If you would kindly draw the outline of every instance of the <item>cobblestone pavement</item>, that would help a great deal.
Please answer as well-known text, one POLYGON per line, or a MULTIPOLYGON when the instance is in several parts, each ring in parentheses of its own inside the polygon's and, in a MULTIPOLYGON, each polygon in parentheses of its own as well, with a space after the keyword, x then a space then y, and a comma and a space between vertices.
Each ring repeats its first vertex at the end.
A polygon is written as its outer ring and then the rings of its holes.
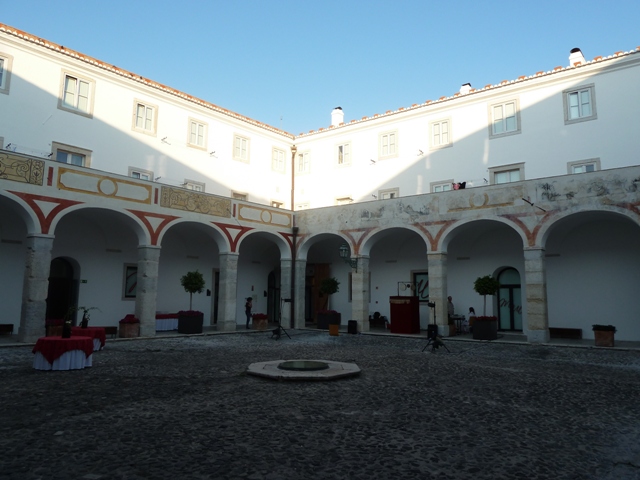
POLYGON ((105 350, 94 354, 92 369, 51 373, 33 370, 31 347, 0 348, 0 479, 44 479, 273 479, 528 479, 640 479, 640 352, 463 342, 446 342, 451 351, 421 352, 425 339, 355 335, 328 336, 327 332, 289 330, 292 339, 271 340, 267 332, 240 334, 108 341, 105 350), (359 377, 327 382, 277 382, 245 374, 251 362, 299 358, 354 362, 363 370, 359 377))

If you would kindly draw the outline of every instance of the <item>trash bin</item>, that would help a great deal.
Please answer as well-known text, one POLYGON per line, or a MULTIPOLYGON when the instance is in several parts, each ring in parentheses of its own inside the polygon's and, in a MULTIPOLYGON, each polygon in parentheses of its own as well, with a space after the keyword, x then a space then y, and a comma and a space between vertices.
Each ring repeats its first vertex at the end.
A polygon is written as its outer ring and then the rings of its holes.
POLYGON ((351 334, 356 334, 358 333, 357 328, 357 321, 355 320, 349 320, 348 323, 348 333, 351 334))

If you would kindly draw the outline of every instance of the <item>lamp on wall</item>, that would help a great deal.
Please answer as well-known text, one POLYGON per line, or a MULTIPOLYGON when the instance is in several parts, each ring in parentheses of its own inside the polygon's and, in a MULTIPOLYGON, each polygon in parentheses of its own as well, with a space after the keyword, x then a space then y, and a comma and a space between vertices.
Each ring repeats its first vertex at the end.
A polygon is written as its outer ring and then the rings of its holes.
POLYGON ((339 248, 339 254, 340 258, 342 258, 344 262, 348 264, 357 271, 357 258, 351 258, 350 255, 350 251, 349 246, 345 243, 343 243, 339 248))

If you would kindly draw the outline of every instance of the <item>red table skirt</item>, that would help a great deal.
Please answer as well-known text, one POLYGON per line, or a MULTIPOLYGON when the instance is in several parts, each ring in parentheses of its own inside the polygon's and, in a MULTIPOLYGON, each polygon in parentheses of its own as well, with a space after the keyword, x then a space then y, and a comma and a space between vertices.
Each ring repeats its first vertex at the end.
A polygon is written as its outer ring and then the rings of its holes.
POLYGON ((178 318, 178 314, 176 313, 171 313, 161 314, 157 313, 155 316, 156 319, 176 319, 178 318))
POLYGON ((91 337, 95 339, 99 339, 100 341, 101 348, 104 348, 106 340, 106 333, 104 327, 90 327, 84 328, 76 326, 71 329, 72 336, 86 336, 91 337))
POLYGON ((32 351, 34 354, 40 352, 49 363, 53 364, 54 361, 66 352, 74 350, 82 350, 87 357, 92 356, 94 349, 92 337, 84 336, 73 336, 69 338, 55 337, 42 337, 38 339, 32 351))

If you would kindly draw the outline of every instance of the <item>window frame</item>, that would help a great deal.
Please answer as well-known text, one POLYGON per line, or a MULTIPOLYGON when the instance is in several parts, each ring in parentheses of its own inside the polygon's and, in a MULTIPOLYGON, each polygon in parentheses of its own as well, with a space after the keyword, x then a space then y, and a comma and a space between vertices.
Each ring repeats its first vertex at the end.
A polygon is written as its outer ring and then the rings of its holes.
POLYGON ((399 138, 397 129, 389 131, 381 132, 378 137, 378 157, 380 160, 398 157, 399 155, 399 138), (389 136, 394 135, 394 151, 384 154, 384 138, 389 136))
POLYGON ((489 180, 491 185, 504 185, 509 183, 513 183, 525 180, 525 172, 524 168, 525 162, 512 164, 497 166, 489 168, 489 180), (512 171, 518 171, 520 179, 508 182, 496 183, 495 179, 495 175, 501 173, 511 172, 512 171))
POLYGON ((394 188, 382 189, 378 191, 378 197, 376 197, 380 200, 388 200, 396 198, 399 198, 399 188, 398 187, 394 188), (383 197, 388 194, 392 194, 394 196, 386 198, 383 197))
POLYGON ((301 203, 297 203, 295 207, 295 211, 301 210, 305 210, 310 208, 310 203, 308 202, 303 202, 301 203))
POLYGON ((150 181, 154 181, 155 177, 154 178, 154 173, 151 171, 146 170, 130 166, 129 168, 128 166, 128 176, 135 179, 140 180, 150 181), (134 177, 133 175, 134 173, 138 173, 140 175, 146 175, 150 178, 146 179, 141 177, 134 177))
POLYGON ((284 207, 284 203, 283 201, 275 200, 271 200, 270 205, 271 207, 276 208, 282 208, 284 207))
POLYGON ((519 98, 510 99, 492 103, 488 105, 488 118, 489 122, 488 129, 490 139, 508 137, 506 136, 516 135, 521 133, 521 120, 519 98), (499 106, 503 107, 503 113, 505 106, 512 103, 514 104, 515 112, 514 118, 516 123, 516 129, 497 133, 495 131, 494 109, 499 106))
MULTIPOLYGON (((233 139, 233 159, 240 162, 245 163, 250 163, 250 139, 240 134, 234 134, 233 139), (244 158, 241 154, 239 157, 236 153, 236 148, 237 150, 236 144, 238 140, 246 142, 246 148, 243 150, 247 153, 244 158)), ((242 154, 242 147, 240 147, 240 151, 242 154)))
POLYGON ((351 142, 342 142, 344 143, 337 144, 335 152, 336 158, 336 166, 341 167, 350 166, 352 162, 351 159, 352 155, 351 154, 351 142), (346 154, 344 151, 346 146, 346 154))
POLYGON ((286 173, 286 151, 276 147, 272 147, 272 156, 271 167, 272 171, 282 173, 286 173), (281 154, 282 159, 276 159, 276 154, 281 154), (276 161, 279 165, 275 165, 276 161))
POLYGON ((444 148, 453 147, 452 130, 452 124, 451 119, 452 118, 448 117, 435 121, 429 123, 429 146, 430 150, 438 150, 444 148), (446 124, 448 131, 448 143, 441 143, 436 145, 434 142, 434 126, 446 124))
POLYGON ((342 205, 348 205, 354 202, 354 198, 351 195, 347 196, 335 197, 335 205, 339 206, 342 205))
POLYGON ((592 172, 576 172, 574 171, 576 167, 591 165, 595 166, 593 171, 601 171, 601 162, 600 158, 592 158, 588 159, 570 162, 567 163, 567 173, 571 175, 575 174, 588 173, 592 172))
POLYGON ((249 197, 247 193, 240 192, 236 191, 231 191, 231 197, 233 200, 242 201, 249 201, 248 199, 249 197))
POLYGON ((193 191, 197 193, 205 193, 206 184, 204 182, 200 182, 188 179, 185 178, 184 182, 182 185, 183 188, 193 191), (198 188, 193 188, 196 187, 198 188))
POLYGON ((445 181, 431 182, 430 185, 430 192, 433 193, 442 193, 446 191, 451 191, 453 190, 453 186, 454 180, 450 179, 445 181), (448 188, 447 190, 443 190, 439 192, 435 190, 435 189, 440 186, 447 186, 448 188))
POLYGON ((132 126, 132 130, 151 136, 156 137, 157 135, 157 122, 159 111, 158 106, 146 101, 139 99, 134 99, 133 106, 132 126), (152 124, 151 130, 148 130, 137 125, 137 113, 139 105, 152 109, 153 113, 152 124))
MULTIPOLYGON (((91 161, 92 151, 90 150, 79 147, 61 143, 53 141, 51 145, 52 147, 52 160, 61 163, 57 159, 58 152, 64 152, 68 154, 73 154, 80 155, 84 156, 84 164, 80 166, 90 168, 91 166, 91 161)), ((67 162, 63 162, 68 165, 79 166, 74 164, 67 162)))
POLYGON ((595 84, 591 82, 591 84, 576 86, 569 89, 565 89, 562 93, 563 97, 564 121, 565 125, 580 123, 597 119, 595 84), (591 114, 587 116, 580 116, 576 118, 570 118, 570 106, 569 97, 571 94, 583 92, 581 91, 589 91, 591 114))
POLYGON ((310 155, 310 151, 304 151, 296 153, 296 163, 295 161, 296 174, 311 174, 311 165, 310 163, 311 159, 310 155), (302 160, 305 167, 304 169, 300 169, 300 158, 304 159, 302 160))
POLYGON ((0 79, 0 94, 10 94, 10 88, 12 72, 13 56, 0 51, 0 57, 3 61, 2 72, 2 76, 0 79))
POLYGON ((72 113, 84 116, 88 118, 93 118, 93 114, 95 91, 95 80, 90 78, 65 69, 61 69, 60 91, 58 101, 58 109, 72 113), (74 94, 76 98, 74 106, 66 103, 65 102, 66 88, 67 78, 73 78, 78 82, 74 94), (82 81, 87 84, 88 91, 87 100, 87 109, 85 110, 78 107, 79 91, 79 86, 82 81))
POLYGON ((188 117, 187 141, 187 145, 192 148, 206 151, 208 148, 208 125, 207 123, 192 117, 188 117), (192 129, 193 125, 195 125, 202 128, 202 144, 194 143, 192 141, 192 129))

